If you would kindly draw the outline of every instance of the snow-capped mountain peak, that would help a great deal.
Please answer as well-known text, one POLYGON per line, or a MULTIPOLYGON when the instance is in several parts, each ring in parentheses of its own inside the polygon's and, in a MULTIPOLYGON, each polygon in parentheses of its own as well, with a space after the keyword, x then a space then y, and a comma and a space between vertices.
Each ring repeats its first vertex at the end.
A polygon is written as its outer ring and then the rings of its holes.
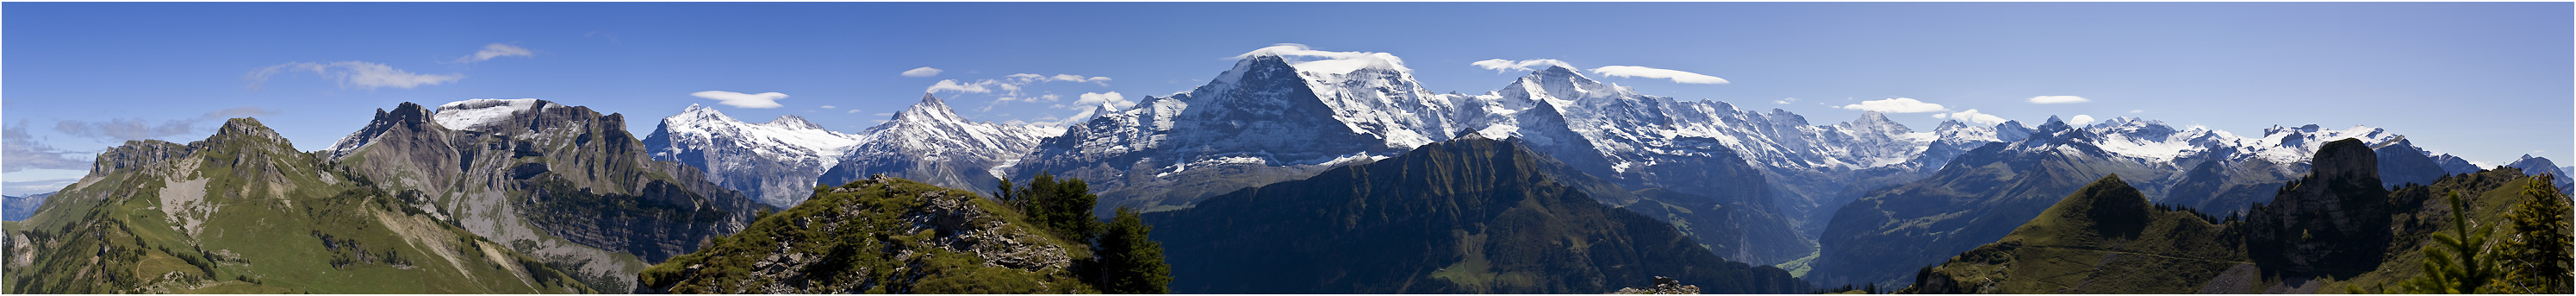
POLYGON ((864 137, 825 130, 822 126, 793 115, 781 116, 767 123, 756 124, 744 122, 726 115, 714 108, 693 104, 680 113, 663 119, 655 131, 643 140, 648 153, 656 160, 681 162, 704 170, 708 181, 743 192, 763 203, 785 206, 801 200, 813 184, 811 176, 818 175, 843 156, 848 148, 864 142, 864 137), (746 178, 748 176, 806 176, 802 177, 746 178))
MULTIPOLYGON (((1858 120, 1837 125, 1850 131, 1875 134, 1903 134, 1914 133, 1911 129, 1893 121, 1880 112, 1874 111, 1865 111, 1858 120)), ((1954 121, 1946 124, 1956 124, 1954 121)))
POLYGON ((931 94, 925 93, 921 101, 892 116, 887 123, 871 128, 871 132, 877 129, 901 125, 905 125, 900 123, 939 125, 969 124, 974 123, 965 119, 959 115, 941 99, 931 94))
POLYGON ((799 116, 793 115, 782 115, 762 125, 791 129, 802 129, 819 130, 824 129, 821 125, 811 122, 799 116))

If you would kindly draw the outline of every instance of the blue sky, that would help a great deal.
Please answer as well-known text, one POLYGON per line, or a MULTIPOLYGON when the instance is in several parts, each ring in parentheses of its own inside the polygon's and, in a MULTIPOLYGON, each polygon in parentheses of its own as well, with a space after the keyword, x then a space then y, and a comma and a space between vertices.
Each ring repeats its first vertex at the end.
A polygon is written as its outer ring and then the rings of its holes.
POLYGON ((1820 124, 1855 119, 1860 112, 1834 106, 1901 97, 1941 105, 1950 111, 1892 115, 1901 123, 1928 130, 1944 115, 1967 110, 2027 122, 2055 115, 2136 116, 2254 136, 2271 125, 2375 126, 2407 135, 2422 147, 2497 165, 2527 153, 2566 162, 2576 141, 2576 88, 2569 3, 846 3, 6 3, 0 46, 0 123, 11 131, 7 194, 46 192, 83 173, 90 154, 134 137, 188 142, 210 135, 222 117, 254 115, 309 151, 362 127, 374 111, 408 101, 432 105, 471 98, 539 98, 626 115, 638 136, 690 104, 706 104, 753 123, 792 113, 841 131, 857 132, 913 102, 940 80, 1006 80, 1009 74, 1079 75, 1085 82, 1029 82, 1016 97, 1057 96, 1054 102, 997 101, 1004 93, 939 93, 972 119, 1038 121, 1075 115, 1081 95, 1159 96, 1193 88, 1232 65, 1228 57, 1281 42, 1304 44, 1318 50, 1394 53, 1433 91, 1475 93, 1496 90, 1527 71, 1494 71, 1469 64, 1488 59, 1557 59, 1585 69, 1619 64, 1677 70, 1724 78, 1730 84, 1692 84, 1660 79, 1597 77, 1655 95, 1731 102, 1744 109, 1785 108, 1820 124), (728 106, 692 94, 708 91, 785 94, 774 109, 728 106), (45 163, 21 151, 69 153, 74 163, 45 163), (2030 104, 2037 96, 2081 96, 2088 103, 2030 104), (904 71, 924 67, 943 70, 932 77, 905 77, 904 71))

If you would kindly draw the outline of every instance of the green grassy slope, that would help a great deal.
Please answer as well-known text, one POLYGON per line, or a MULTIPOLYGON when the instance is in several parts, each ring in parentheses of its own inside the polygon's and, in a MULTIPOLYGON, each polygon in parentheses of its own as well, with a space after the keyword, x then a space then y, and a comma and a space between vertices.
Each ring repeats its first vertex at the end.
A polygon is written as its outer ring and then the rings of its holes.
POLYGON ((390 194, 374 189, 370 180, 323 167, 320 156, 297 151, 253 119, 233 119, 212 138, 184 146, 160 141, 134 141, 103 154, 92 175, 58 194, 61 198, 28 220, 10 225, 8 291, 14 293, 580 293, 593 291, 530 258, 433 219, 390 194))
POLYGON ((2059 202, 2003 239, 1953 257, 1949 262, 1920 272, 1917 293, 2013 293, 2042 294, 2151 293, 2179 294, 2196 292, 2203 281, 2237 266, 2252 264, 2242 254, 2241 241, 2230 239, 2225 227, 2190 211, 2157 209, 2151 206, 2142 194, 2114 175, 2097 181, 2059 202))

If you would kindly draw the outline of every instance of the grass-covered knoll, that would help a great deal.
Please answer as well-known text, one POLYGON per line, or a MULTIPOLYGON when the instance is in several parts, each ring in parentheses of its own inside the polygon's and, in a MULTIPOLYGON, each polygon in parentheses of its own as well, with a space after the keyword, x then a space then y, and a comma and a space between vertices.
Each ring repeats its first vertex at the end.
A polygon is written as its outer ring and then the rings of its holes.
MULTIPOLYGON (((2050 122, 2032 137, 2047 137, 2014 144, 1991 144, 1962 154, 1935 173, 1912 182, 1874 190, 1837 210, 1818 239, 1821 251, 1806 279, 1820 284, 1901 286, 1908 282, 1918 268, 1943 262, 1945 258, 2000 240, 2069 194, 2104 176, 2117 174, 2137 183, 2166 179, 2174 172, 2121 158, 2089 142, 2087 133, 2060 122, 2050 122)), ((2153 186, 2136 186, 2151 196, 2158 195, 2153 186)))
POLYGON ((300 152, 253 119, 232 119, 210 139, 184 145, 155 141, 135 141, 103 153, 91 175, 57 194, 60 199, 28 220, 9 225, 7 292, 16 293, 585 293, 594 291, 531 259, 433 218, 375 187, 370 179, 325 167, 319 155, 300 152))
POLYGON ((971 192, 893 178, 870 178, 835 187, 817 188, 814 196, 798 206, 762 217, 742 232, 716 239, 710 246, 651 267, 639 279, 648 291, 680 293, 1096 293, 1072 271, 1074 258, 1089 258, 1089 248, 1041 229, 1017 211, 971 192))
MULTIPOLYGON (((2274 244, 2297 246, 2314 237, 2259 238, 2248 234, 2252 219, 2277 219, 2289 212, 2268 210, 2216 219, 2192 211, 2147 205, 2122 183, 2108 177, 2071 196, 2000 241, 1958 255, 1943 264, 1918 270, 1918 279, 1906 293, 2006 293, 2029 294, 2114 293, 2300 293, 2403 292, 2411 282, 2428 278, 2428 250, 2443 249, 2436 234, 2459 233, 2459 225, 2502 230, 2470 245, 2504 255, 2516 253, 2500 246, 2517 237, 2511 227, 2507 213, 2545 199, 2566 199, 2553 188, 2534 190, 2527 188, 2543 178, 2528 176, 2516 169, 2501 169, 2441 177, 2431 184, 2401 186, 2391 190, 2324 190, 2322 195, 2338 200, 2386 205, 2395 213, 2377 216, 2301 214, 2320 223, 2381 224, 2391 238, 2384 245, 2323 241, 2269 255, 2277 258, 2319 253, 2320 246, 2368 249, 2372 258, 2348 259, 2375 262, 2375 268, 2353 271, 2307 268, 2254 259, 2259 253, 2246 246, 2259 239, 2283 240, 2274 244), (2444 196, 2457 192, 2468 211, 2458 213, 2444 196)), ((2484 292, 2547 293, 2544 287, 2516 287, 2516 276, 2505 276, 2484 292)), ((2305 188, 2344 180, 2311 179, 2284 188, 2282 198, 2291 198, 2305 188)))
POLYGON ((1366 164, 1340 167, 1303 180, 1276 183, 1210 198, 1191 209, 1146 214, 1172 263, 1174 293, 1603 293, 1665 275, 1714 293, 1793 293, 1806 291, 1806 284, 1775 268, 1729 262, 1708 251, 1661 220, 1601 204, 1573 186, 1550 179, 1543 168, 1563 165, 1512 142, 1471 137, 1423 146, 1400 156, 1366 164))
POLYGON ((2202 282, 2232 268, 2252 264, 2242 255, 2241 241, 2231 238, 2226 226, 2199 213, 2150 205, 2144 195, 2114 175, 2102 178, 2060 201, 2003 239, 1953 257, 1949 262, 1919 271, 1917 285, 1908 291, 1926 293, 2001 293, 2046 294, 2145 293, 2183 294, 2197 292, 2202 282))

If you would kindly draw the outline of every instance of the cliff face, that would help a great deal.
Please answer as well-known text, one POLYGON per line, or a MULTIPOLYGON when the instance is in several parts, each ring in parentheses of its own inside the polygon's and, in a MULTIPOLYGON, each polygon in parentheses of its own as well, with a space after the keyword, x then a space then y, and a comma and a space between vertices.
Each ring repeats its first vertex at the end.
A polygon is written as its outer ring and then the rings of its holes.
POLYGON ((342 140, 330 152, 337 166, 382 182, 385 191, 423 197, 410 202, 475 233, 550 262, 574 267, 582 280, 606 291, 624 291, 632 287, 633 274, 650 263, 693 251, 703 241, 740 230, 762 206, 731 190, 708 183, 697 169, 676 163, 651 160, 638 140, 625 130, 624 117, 540 100, 471 100, 441 105, 435 113, 410 102, 380 113, 373 123, 342 140))
POLYGON ((1084 247, 1055 240, 998 204, 968 192, 879 176, 820 191, 801 205, 762 218, 742 233, 716 240, 710 248, 677 257, 646 270, 641 277, 645 291, 667 293, 791 293, 798 294, 903 293, 955 294, 974 293, 1069 293, 1097 292, 1078 282, 1068 268, 1084 247))
POLYGON ((2390 242, 2389 215, 2398 213, 2398 204, 2388 198, 2389 194, 2377 175, 2378 161, 2374 153, 2361 141, 2348 139, 2325 144, 2316 155, 2314 170, 2310 176, 2284 186, 2283 192, 2270 203, 2256 207, 2249 213, 2247 247, 2253 260, 2277 271, 2303 274, 2345 276, 2368 271, 2379 265, 2381 252, 2390 242))

